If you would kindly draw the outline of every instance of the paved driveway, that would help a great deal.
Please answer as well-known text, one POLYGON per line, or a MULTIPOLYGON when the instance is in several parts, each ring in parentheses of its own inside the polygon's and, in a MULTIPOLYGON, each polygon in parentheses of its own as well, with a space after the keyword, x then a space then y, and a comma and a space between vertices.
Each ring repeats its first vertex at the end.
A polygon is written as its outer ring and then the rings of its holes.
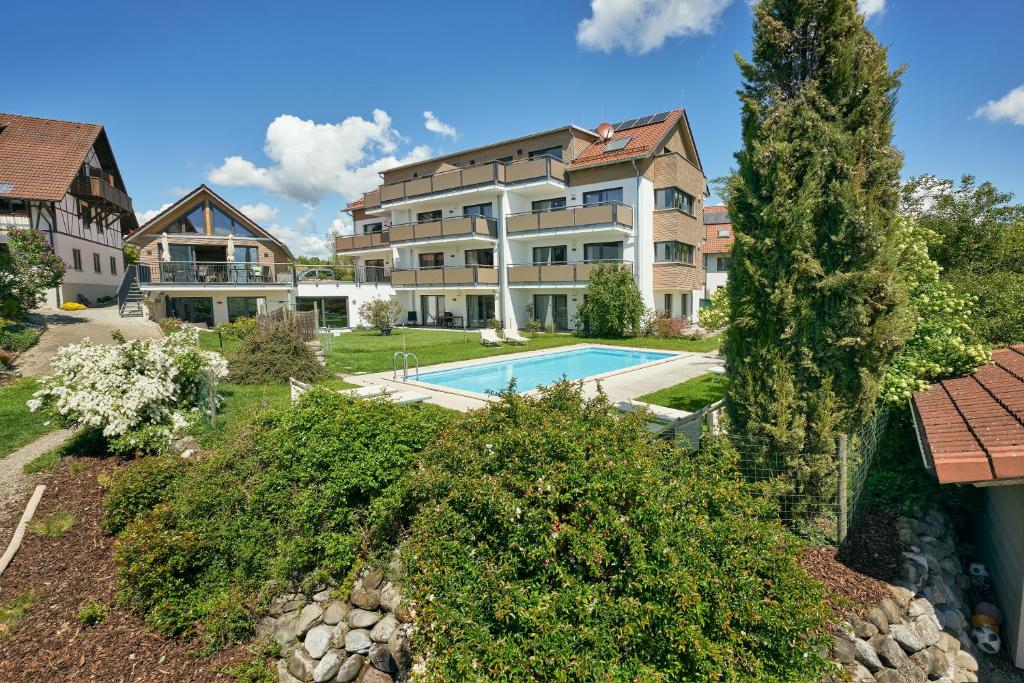
POLYGON ((115 305, 78 311, 40 310, 35 311, 35 316, 44 319, 48 326, 37 344, 19 356, 15 364, 16 369, 25 376, 50 374, 50 361, 59 347, 72 343, 78 343, 87 337, 95 343, 112 343, 111 332, 118 328, 128 339, 155 338, 161 336, 161 331, 155 323, 139 318, 121 318, 115 305))

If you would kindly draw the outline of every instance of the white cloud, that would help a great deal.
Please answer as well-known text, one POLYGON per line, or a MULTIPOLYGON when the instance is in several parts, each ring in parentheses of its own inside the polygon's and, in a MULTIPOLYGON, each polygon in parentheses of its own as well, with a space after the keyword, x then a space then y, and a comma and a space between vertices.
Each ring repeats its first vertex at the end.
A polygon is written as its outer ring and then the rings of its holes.
POLYGON ((140 213, 136 212, 137 220, 141 226, 171 206, 173 203, 166 203, 157 209, 148 210, 140 213))
POLYGON ((269 232, 277 238, 286 243, 295 256, 308 256, 329 257, 334 253, 327 239, 323 235, 293 227, 274 224, 268 228, 269 232))
POLYGON ((577 43, 584 48, 609 52, 616 48, 621 48, 630 53, 643 54, 659 47, 669 38, 711 33, 717 19, 733 0, 591 0, 592 16, 584 19, 577 25, 577 43))
POLYGON ((244 204, 239 207, 240 211, 256 223, 271 222, 277 219, 278 209, 262 202, 254 204, 244 204))
POLYGON ((253 186, 309 204, 315 204, 328 194, 337 194, 350 199, 380 184, 378 172, 394 166, 415 162, 430 157, 430 147, 418 145, 403 157, 394 156, 402 136, 392 127, 390 115, 381 110, 374 110, 372 121, 353 115, 338 123, 318 123, 286 114, 277 117, 267 128, 264 151, 273 164, 263 168, 240 156, 226 157, 221 165, 210 172, 208 177, 211 182, 229 186, 253 186))
POLYGON ((437 118, 432 111, 423 111, 425 129, 429 131, 433 132, 443 137, 447 137, 453 140, 457 137, 457 132, 454 126, 444 122, 437 118))
POLYGON ((1006 121, 1019 125, 1024 125, 1024 84, 1012 90, 999 100, 992 100, 977 109, 974 114, 975 117, 983 117, 991 121, 1006 121))
POLYGON ((886 6, 886 0, 857 0, 857 5, 860 12, 864 14, 867 19, 874 15, 884 13, 886 6))

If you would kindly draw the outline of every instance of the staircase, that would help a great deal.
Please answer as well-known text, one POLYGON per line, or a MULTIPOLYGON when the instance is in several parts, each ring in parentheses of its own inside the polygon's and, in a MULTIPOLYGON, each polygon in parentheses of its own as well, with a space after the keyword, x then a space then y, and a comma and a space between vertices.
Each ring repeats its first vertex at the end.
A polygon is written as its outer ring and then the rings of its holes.
POLYGON ((144 317, 144 310, 142 302, 145 297, 139 285, 136 265, 130 265, 125 271, 117 292, 117 301, 121 317, 144 317))

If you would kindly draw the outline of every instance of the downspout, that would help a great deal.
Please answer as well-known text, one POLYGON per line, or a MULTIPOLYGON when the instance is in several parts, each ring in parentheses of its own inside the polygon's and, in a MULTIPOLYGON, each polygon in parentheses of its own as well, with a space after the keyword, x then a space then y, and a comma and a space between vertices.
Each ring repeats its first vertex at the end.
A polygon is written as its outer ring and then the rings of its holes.
POLYGON ((496 195, 496 202, 498 210, 497 230, 498 274, 498 282, 499 286, 498 299, 498 315, 503 324, 503 328, 511 327, 510 322, 506 317, 505 298, 506 298, 507 282, 505 256, 504 217, 504 206, 502 192, 496 195))
POLYGON ((639 243, 640 219, 640 209, 639 205, 640 201, 641 174, 635 158, 632 158, 631 162, 635 172, 635 191, 636 201, 633 209, 634 213, 633 220, 635 240, 634 250, 636 257, 634 260, 634 270, 638 285, 640 284, 640 247, 639 243))

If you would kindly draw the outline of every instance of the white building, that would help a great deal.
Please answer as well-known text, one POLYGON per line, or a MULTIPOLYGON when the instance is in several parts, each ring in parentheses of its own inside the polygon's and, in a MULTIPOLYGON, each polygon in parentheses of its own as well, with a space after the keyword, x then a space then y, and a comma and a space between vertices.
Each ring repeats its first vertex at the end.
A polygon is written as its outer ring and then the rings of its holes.
POLYGON ((707 302, 715 291, 726 284, 728 277, 728 262, 734 240, 734 235, 732 223, 726 207, 722 205, 715 206, 705 206, 703 214, 706 231, 704 251, 706 277, 704 298, 707 302))

